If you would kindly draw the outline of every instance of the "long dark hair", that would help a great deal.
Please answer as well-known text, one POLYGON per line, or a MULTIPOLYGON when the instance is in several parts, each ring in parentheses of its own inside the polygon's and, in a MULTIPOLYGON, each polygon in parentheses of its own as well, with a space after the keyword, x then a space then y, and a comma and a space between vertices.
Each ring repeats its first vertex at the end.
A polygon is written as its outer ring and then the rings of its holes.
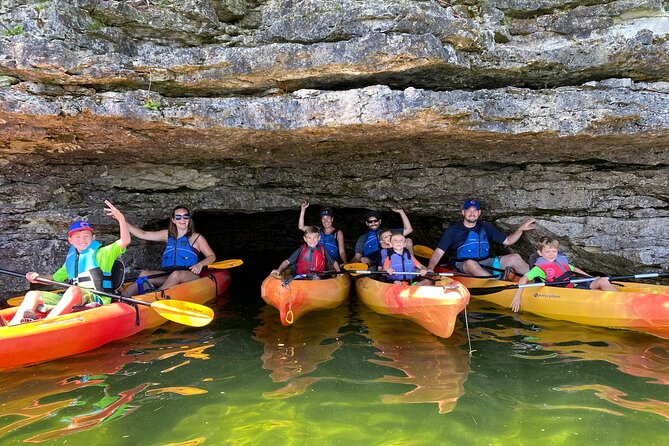
POLYGON ((173 220, 177 210, 181 209, 185 210, 188 215, 189 213, 188 234, 195 232, 195 228, 192 214, 188 208, 184 206, 179 205, 172 209, 169 222, 168 233, 171 238, 178 239, 178 232, 175 224, 173 220))

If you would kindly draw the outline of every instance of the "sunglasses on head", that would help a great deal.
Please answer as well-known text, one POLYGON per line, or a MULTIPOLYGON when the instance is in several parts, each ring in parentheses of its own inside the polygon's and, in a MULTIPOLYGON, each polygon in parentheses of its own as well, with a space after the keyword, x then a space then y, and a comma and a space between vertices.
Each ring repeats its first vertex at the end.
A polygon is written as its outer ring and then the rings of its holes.
POLYGON ((190 216, 190 214, 175 214, 174 217, 174 219, 178 221, 182 219, 187 220, 189 220, 190 216))
POLYGON ((365 221, 369 224, 380 222, 379 221, 378 219, 377 219, 370 219, 365 221))

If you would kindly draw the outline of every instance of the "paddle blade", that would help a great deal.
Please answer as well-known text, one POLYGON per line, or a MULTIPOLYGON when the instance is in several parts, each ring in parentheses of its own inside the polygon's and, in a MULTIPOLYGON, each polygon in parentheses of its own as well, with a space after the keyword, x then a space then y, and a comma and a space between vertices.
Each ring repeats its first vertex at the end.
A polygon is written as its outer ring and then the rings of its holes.
POLYGON ((367 270, 369 265, 368 265, 364 263, 349 263, 344 265, 343 264, 343 268, 348 271, 357 270, 367 270))
POLYGON ((207 266, 207 268, 212 269, 227 269, 242 265, 243 264, 243 260, 239 259, 229 259, 231 260, 226 260, 213 263, 207 266))
POLYGON ((24 296, 20 296, 18 297, 14 297, 6 300, 7 305, 11 306, 13 307, 18 306, 23 302, 24 298, 24 296))
POLYGON ((164 318, 178 323, 195 327, 201 327, 206 325, 211 322, 214 316, 214 311, 210 308, 206 306, 190 302, 175 300, 163 300, 150 303, 151 307, 164 318))
POLYGON ((415 256, 428 259, 431 257, 434 252, 434 250, 426 246, 422 245, 415 245, 413 248, 415 256))

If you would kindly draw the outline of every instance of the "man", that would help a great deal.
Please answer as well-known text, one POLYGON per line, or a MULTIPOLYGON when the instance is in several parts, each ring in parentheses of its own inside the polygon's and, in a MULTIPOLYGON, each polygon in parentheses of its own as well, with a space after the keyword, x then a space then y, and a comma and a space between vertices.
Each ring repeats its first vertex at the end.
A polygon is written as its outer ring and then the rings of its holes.
POLYGON ((519 274, 524 274, 529 271, 529 267, 519 254, 509 254, 499 257, 490 258, 490 242, 501 244, 506 247, 515 244, 525 231, 533 230, 536 222, 534 219, 528 219, 522 224, 510 235, 506 235, 489 223, 479 221, 481 214, 480 203, 474 199, 470 199, 463 204, 462 209, 463 221, 451 224, 444 233, 428 264, 428 270, 433 270, 437 265, 444 254, 448 251, 455 264, 456 269, 467 274, 481 276, 492 275, 483 267, 487 267, 493 271, 504 270, 509 267, 519 274))
MULTIPOLYGON (((369 264, 373 266, 378 266, 382 264, 380 238, 382 220, 380 214, 375 211, 369 211, 365 216, 365 223, 368 227, 368 231, 357 239, 354 256, 351 260, 351 264, 360 262, 369 264)), ((402 208, 390 208, 395 212, 399 214, 402 220, 403 228, 394 230, 392 232, 402 233, 405 237, 413 231, 413 230, 407 215, 402 208)), ((412 245, 410 239, 407 239, 407 247, 412 253, 412 245)))

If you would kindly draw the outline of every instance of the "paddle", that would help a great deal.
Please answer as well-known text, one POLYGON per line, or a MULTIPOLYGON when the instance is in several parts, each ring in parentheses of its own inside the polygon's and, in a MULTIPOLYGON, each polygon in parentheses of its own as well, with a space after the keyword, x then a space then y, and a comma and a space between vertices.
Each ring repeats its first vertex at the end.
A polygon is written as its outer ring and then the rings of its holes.
POLYGON ((431 258, 431 257, 434 252, 434 250, 426 246, 422 245, 414 245, 413 250, 415 256, 428 259, 431 258))
MULTIPOLYGON (((484 287, 478 288, 472 287, 468 288, 471 295, 485 295, 492 294, 510 289, 546 286, 557 286, 587 282, 589 282, 597 279, 599 277, 584 277, 586 278, 572 279, 567 281, 551 282, 541 282, 522 284, 517 284, 493 287, 484 287)), ((661 273, 649 273, 629 275, 619 276, 609 276, 603 277, 611 281, 615 280, 636 279, 642 279, 662 277, 669 277, 669 272, 663 272, 661 273)))
POLYGON ((227 260, 215 262, 207 266, 206 267, 206 268, 211 269, 227 269, 242 265, 243 264, 243 260, 239 259, 231 259, 227 260))
MULTIPOLYGON (((364 270, 359 269, 361 266, 366 267, 367 265, 363 263, 353 263, 351 264, 344 265, 344 269, 352 275, 363 275, 367 274, 371 275, 376 274, 385 275, 390 274, 386 271, 376 271, 364 269, 364 270)), ((427 272, 425 276, 451 277, 456 275, 461 276, 461 274, 448 272, 439 273, 431 272, 427 272)), ((410 272, 396 271, 392 273, 394 275, 414 275, 418 276, 421 275, 420 272, 410 272)))
MULTIPOLYGON (((95 294, 108 297, 129 304, 142 305, 149 306, 166 319, 179 323, 196 327, 200 327, 208 324, 213 319, 214 313, 212 309, 203 305, 194 303, 176 300, 164 300, 152 302, 148 302, 120 295, 98 291, 96 289, 95 294)), ((73 286, 70 284, 55 281, 41 277, 35 279, 41 283, 65 287, 73 286)), ((3 269, 0 269, 0 273, 25 278, 25 274, 3 269)))

